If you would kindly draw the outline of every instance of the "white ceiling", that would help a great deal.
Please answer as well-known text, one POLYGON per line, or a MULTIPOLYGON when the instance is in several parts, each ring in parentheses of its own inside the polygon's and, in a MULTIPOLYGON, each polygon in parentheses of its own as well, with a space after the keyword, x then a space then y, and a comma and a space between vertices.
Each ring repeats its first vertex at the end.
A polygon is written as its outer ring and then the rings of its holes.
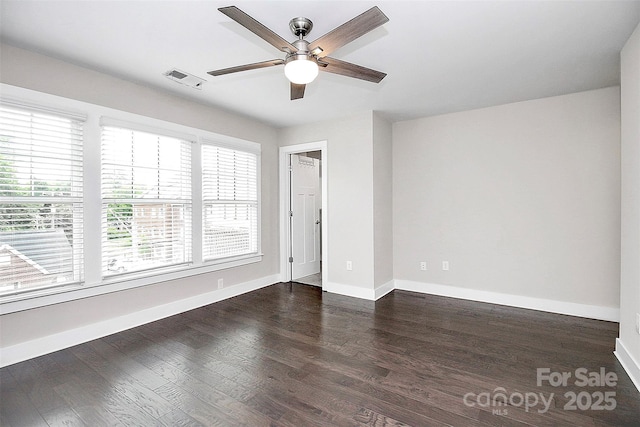
POLYGON ((640 19, 640 1, 386 1, 185 1, 0 0, 0 36, 3 42, 43 53, 145 85, 246 115, 279 127, 329 120, 364 110, 376 110, 395 121, 576 92, 619 84, 619 52, 640 19), (376 4, 391 21, 333 53, 334 57, 388 73, 380 85, 324 72, 308 86, 303 100, 289 101, 289 85, 280 66, 217 77, 206 75, 206 71, 284 57, 282 53, 218 11, 217 7, 235 5, 289 41, 295 39, 288 28, 289 19, 302 15, 311 19, 315 25, 308 39, 313 40, 376 4), (162 75, 173 67, 208 80, 201 91, 177 84, 162 75))

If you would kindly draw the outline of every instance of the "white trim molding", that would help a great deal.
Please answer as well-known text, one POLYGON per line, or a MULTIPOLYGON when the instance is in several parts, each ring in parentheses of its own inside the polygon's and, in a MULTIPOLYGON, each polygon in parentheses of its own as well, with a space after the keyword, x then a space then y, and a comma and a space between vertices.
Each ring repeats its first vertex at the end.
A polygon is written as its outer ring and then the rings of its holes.
POLYGON ((640 393, 640 362, 634 359, 634 358, 624 345, 620 338, 616 338, 616 348, 614 354, 617 358, 620 363, 629 376, 635 386, 640 393))
POLYGON ((350 285, 343 284, 332 282, 323 282, 323 291, 325 291, 345 296, 358 298, 373 301, 375 300, 375 294, 373 288, 368 288, 350 285))
POLYGON ((323 290, 331 293, 373 301, 376 301, 394 290, 394 281, 392 280, 374 289, 331 282, 323 283, 323 290))
POLYGON ((39 289, 21 294, 0 296, 0 315, 8 314, 40 307, 111 293, 188 277, 259 262, 263 259, 261 254, 241 256, 218 261, 206 261, 204 265, 198 267, 184 268, 172 270, 163 270, 159 274, 137 277, 133 275, 124 279, 116 277, 112 280, 107 280, 102 283, 96 283, 92 285, 84 284, 73 284, 60 287, 39 289))
POLYGON ((394 280, 392 280, 374 289, 374 300, 378 301, 377 300, 383 297, 394 290, 395 288, 395 284, 394 280))
POLYGON ((538 298, 500 293, 438 284, 401 280, 395 280, 395 289, 404 290, 449 297, 528 309, 607 321, 619 322, 620 314, 619 308, 583 304, 538 298))
POLYGON ((321 257, 323 264, 321 271, 323 290, 327 290, 324 283, 328 283, 329 238, 328 240, 330 223, 328 219, 329 206, 328 199, 328 172, 329 168, 328 151, 328 144, 326 140, 279 147, 279 203, 280 207, 279 214, 280 236, 280 282, 286 282, 290 280, 290 267, 288 259, 290 255, 289 234, 289 197, 290 189, 288 156, 292 154, 316 151, 321 151, 322 171, 321 181, 322 211, 321 221, 322 225, 321 248, 321 257))
POLYGON ((11 365, 26 360, 70 347, 158 320, 217 302, 274 284, 279 281, 279 275, 271 275, 218 290, 176 301, 92 324, 43 337, 6 347, 0 348, 0 367, 11 365))

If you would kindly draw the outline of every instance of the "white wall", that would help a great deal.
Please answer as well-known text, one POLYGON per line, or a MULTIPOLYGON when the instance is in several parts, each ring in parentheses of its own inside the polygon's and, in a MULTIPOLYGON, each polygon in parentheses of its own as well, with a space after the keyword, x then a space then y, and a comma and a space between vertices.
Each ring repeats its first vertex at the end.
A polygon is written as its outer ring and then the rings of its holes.
POLYGON ((373 161, 374 233, 374 283, 375 289, 386 285, 393 281, 393 245, 392 222, 393 199, 392 194, 392 125, 386 120, 374 112, 373 119, 373 161))
MULTIPOLYGON (((251 119, 211 107, 114 77, 6 44, 0 44, 0 72, 0 80, 5 83, 47 93, 159 119, 256 142, 274 144, 276 133, 274 128, 251 119)), ((185 87, 185 91, 194 89, 185 87)))
POLYGON ((621 52, 621 100, 622 116, 621 120, 622 164, 622 217, 621 242, 620 323, 620 335, 616 348, 617 355, 640 391, 640 336, 635 329, 637 313, 640 313, 640 26, 638 26, 621 52))
POLYGON ((449 290, 451 295, 476 299, 513 295, 516 301, 531 303, 545 309, 543 302, 550 300, 579 309, 569 313, 590 316, 591 309, 603 308, 593 317, 616 317, 619 305, 620 209, 620 124, 619 87, 603 89, 397 123, 393 125, 394 273, 397 283, 406 282, 415 290, 449 290), (428 271, 419 271, 420 261, 427 261, 428 271), (450 271, 441 270, 443 260, 450 262, 450 271))
POLYGON ((245 289, 248 282, 257 287, 263 280, 273 279, 279 272, 278 228, 277 224, 278 190, 276 130, 266 125, 216 109, 41 55, 2 44, 0 62, 0 80, 4 83, 104 106, 261 143, 262 147, 262 228, 261 241, 264 254, 262 262, 217 272, 74 301, 5 315, 0 318, 0 334, 3 351, 42 338, 59 335, 66 339, 76 329, 80 328, 90 336, 90 325, 108 325, 109 320, 118 325, 117 318, 126 318, 134 322, 143 318, 138 314, 151 311, 156 315, 169 312, 177 301, 198 301, 203 302, 220 298, 210 293, 217 289, 217 278, 224 278, 225 288, 221 294, 230 295, 235 285, 245 289))
POLYGON ((327 168, 322 171, 327 174, 328 198, 326 209, 328 214, 328 262, 323 263, 323 267, 328 268, 328 276, 329 290, 355 288, 372 290, 374 281, 373 220, 373 166, 372 143, 373 136, 372 113, 366 112, 339 120, 281 129, 278 138, 281 146, 285 146, 327 140, 327 168), (349 259, 353 265, 353 271, 346 271, 346 263, 349 259))

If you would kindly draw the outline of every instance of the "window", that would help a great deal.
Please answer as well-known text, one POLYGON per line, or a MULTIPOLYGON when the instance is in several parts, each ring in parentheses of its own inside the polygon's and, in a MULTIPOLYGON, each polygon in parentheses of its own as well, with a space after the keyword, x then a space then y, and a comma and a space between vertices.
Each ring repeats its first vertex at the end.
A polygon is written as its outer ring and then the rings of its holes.
POLYGON ((149 285, 161 281, 179 279, 261 261, 260 234, 260 144, 191 127, 0 83, 0 308, 7 313, 149 285))
POLYGON ((48 111, 4 100, 0 108, 0 293, 9 293, 78 282, 83 279, 83 204, 83 117, 48 111))
POLYGON ((258 194, 257 177, 258 155, 252 152, 242 151, 208 143, 202 144, 203 229, 203 258, 207 260, 257 253, 258 249, 258 194))
POLYGON ((116 274, 154 270, 192 263, 191 212, 191 141, 127 128, 105 125, 102 130, 102 276, 111 276, 116 274))

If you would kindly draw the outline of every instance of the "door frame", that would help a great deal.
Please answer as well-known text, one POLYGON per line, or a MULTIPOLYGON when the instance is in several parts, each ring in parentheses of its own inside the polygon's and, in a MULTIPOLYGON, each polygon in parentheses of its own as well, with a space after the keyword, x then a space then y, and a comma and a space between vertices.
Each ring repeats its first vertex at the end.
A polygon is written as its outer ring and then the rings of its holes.
POLYGON ((289 209, 290 193, 289 170, 289 155, 317 151, 321 151, 321 165, 322 171, 321 182, 322 204, 321 225, 322 229, 321 242, 321 258, 322 264, 321 273, 323 290, 328 282, 329 254, 328 238, 329 232, 328 209, 328 179, 327 140, 279 147, 279 199, 280 207, 279 211, 280 239, 280 282, 288 282, 291 278, 289 263, 290 250, 289 241, 289 209))

